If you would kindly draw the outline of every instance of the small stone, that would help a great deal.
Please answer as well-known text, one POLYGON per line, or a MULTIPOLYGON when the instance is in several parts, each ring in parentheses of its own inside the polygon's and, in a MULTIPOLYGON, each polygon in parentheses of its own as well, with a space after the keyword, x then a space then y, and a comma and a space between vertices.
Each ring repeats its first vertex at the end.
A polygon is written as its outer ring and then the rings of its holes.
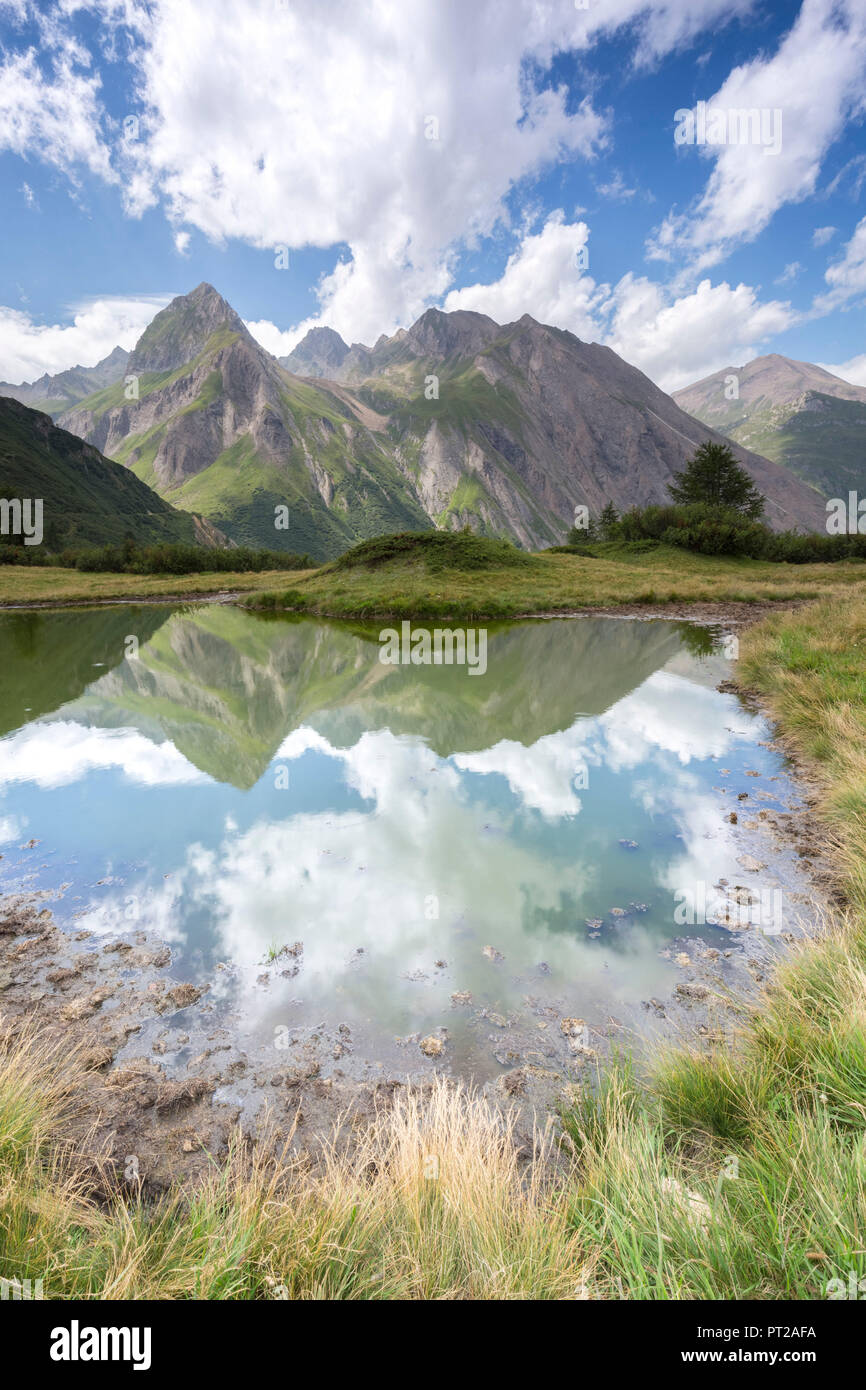
POLYGON ((527 1077, 525 1072, 521 1069, 515 1069, 506 1073, 499 1079, 500 1085, 505 1094, 509 1096, 514 1096, 523 1094, 526 1088, 527 1077))
POLYGON ((67 968, 61 968, 50 973, 46 977, 49 983, 55 986, 61 986, 77 978, 77 971, 67 968))
POLYGON ((61 1011, 63 1017, 70 1021, 78 1021, 90 1016, 102 1005, 112 992, 110 989, 98 989, 88 996, 74 1000, 65 1006, 61 1011))
POLYGON ((198 1001, 203 991, 187 981, 168 991, 165 996, 165 1000, 176 1009, 182 1009, 198 1001))
POLYGON ((706 1232, 712 1217, 712 1209, 706 1199, 700 1195, 688 1189, 674 1177, 666 1177, 662 1179, 661 1188, 663 1194, 681 1208, 689 1225, 706 1232))
POLYGON ((709 996, 710 991, 708 987, 702 984, 691 982, 681 982, 676 985, 676 992, 686 998, 697 1000, 702 1000, 709 996))
POLYGON ((482 952, 485 957, 492 961, 498 962, 504 960, 504 955, 491 945, 485 945, 482 952))
POLYGON ((467 991, 454 991, 450 997, 454 1004, 461 1005, 467 1005, 471 1004, 472 1000, 471 992, 467 991))
POLYGON ((113 1050, 107 1046, 97 1046, 79 1054, 78 1061, 85 1070, 99 1070, 109 1065, 113 1060, 113 1050))
POLYGON ((737 863, 744 869, 750 872, 759 872, 767 867, 765 863, 751 855, 745 854, 737 858, 737 863))
POLYGON ((516 1052, 512 1050, 496 1050, 493 1054, 496 1061, 503 1066, 511 1066, 520 1061, 520 1055, 516 1052))
POLYGON ((563 1035, 572 1038, 580 1036, 585 1027, 585 1020, 578 1018, 569 1018, 560 1019, 560 1028, 563 1035))

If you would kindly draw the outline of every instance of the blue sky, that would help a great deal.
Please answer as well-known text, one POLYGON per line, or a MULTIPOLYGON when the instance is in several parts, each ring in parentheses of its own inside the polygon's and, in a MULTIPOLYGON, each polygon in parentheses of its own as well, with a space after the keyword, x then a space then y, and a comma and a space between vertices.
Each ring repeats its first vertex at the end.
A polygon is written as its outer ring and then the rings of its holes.
POLYGON ((329 323, 349 341, 370 341, 414 320, 429 304, 480 310, 503 322, 527 313, 613 347, 669 390, 768 350, 820 362, 866 384, 866 222, 861 204, 866 180, 866 5, 863 0, 779 0, 773 5, 740 0, 313 0, 0 0, 0 379, 18 381, 100 358, 118 342, 129 347, 158 307, 206 279, 222 291, 269 350, 285 353, 312 323, 329 323), (678 115, 702 102, 721 116, 724 142, 677 145, 678 115), (765 112, 765 132, 779 130, 775 153, 756 125, 737 135, 727 112, 765 112))

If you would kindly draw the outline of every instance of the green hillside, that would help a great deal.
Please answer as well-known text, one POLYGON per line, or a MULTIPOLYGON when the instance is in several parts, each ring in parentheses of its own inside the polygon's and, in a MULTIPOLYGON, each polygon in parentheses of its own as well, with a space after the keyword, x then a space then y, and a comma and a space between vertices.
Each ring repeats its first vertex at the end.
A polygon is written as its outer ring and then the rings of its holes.
MULTIPOLYGON (((6 397, 0 397, 0 497, 43 500, 43 543, 50 549, 122 542, 128 535, 140 543, 192 542, 197 538, 194 517, 169 505, 128 470, 106 458, 76 436, 54 425, 50 417, 6 397)), ((17 538, 8 534, 0 539, 0 543, 14 543, 17 538)))

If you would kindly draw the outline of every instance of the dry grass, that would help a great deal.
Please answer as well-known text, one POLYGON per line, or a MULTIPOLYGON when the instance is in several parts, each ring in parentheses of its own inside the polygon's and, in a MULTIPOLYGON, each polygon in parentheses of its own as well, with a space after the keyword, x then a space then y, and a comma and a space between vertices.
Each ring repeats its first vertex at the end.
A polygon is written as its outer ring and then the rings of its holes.
POLYGON ((27 1095, 26 1112, 31 1118, 14 1150, 1 1156, 5 1189, 16 1194, 0 1214, 0 1271, 6 1278, 43 1278, 46 1297, 99 1297, 104 1299, 369 1298, 431 1299, 448 1298, 492 1299, 573 1297, 586 1274, 549 1159, 551 1134, 540 1134, 530 1163, 520 1164, 512 1114, 502 1114, 469 1089, 440 1080, 422 1092, 408 1091, 348 1143, 338 1129, 315 1170, 299 1155, 269 1146, 253 1150, 238 1137, 230 1155, 191 1198, 179 1194, 153 1207, 120 1192, 105 1206, 87 1198, 75 1173, 75 1155, 62 1153, 53 1096, 66 1092, 72 1069, 60 1054, 49 1055, 33 1040, 0 1059, 0 1097, 27 1095), (17 1066, 24 1081, 12 1080, 17 1066))

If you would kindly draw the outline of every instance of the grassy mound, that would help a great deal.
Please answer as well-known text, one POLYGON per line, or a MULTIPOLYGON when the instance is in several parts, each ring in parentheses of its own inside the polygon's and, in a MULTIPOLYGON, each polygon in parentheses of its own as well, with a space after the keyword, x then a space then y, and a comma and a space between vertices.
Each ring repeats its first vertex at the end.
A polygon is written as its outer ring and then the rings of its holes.
POLYGON ((406 532, 378 537, 362 542, 345 553, 326 568, 333 571, 357 569, 379 569, 394 562, 414 562, 422 564, 428 572, 435 573, 447 570, 474 571, 513 567, 533 566, 534 557, 518 549, 508 541, 482 537, 468 531, 435 531, 422 533, 406 532))

